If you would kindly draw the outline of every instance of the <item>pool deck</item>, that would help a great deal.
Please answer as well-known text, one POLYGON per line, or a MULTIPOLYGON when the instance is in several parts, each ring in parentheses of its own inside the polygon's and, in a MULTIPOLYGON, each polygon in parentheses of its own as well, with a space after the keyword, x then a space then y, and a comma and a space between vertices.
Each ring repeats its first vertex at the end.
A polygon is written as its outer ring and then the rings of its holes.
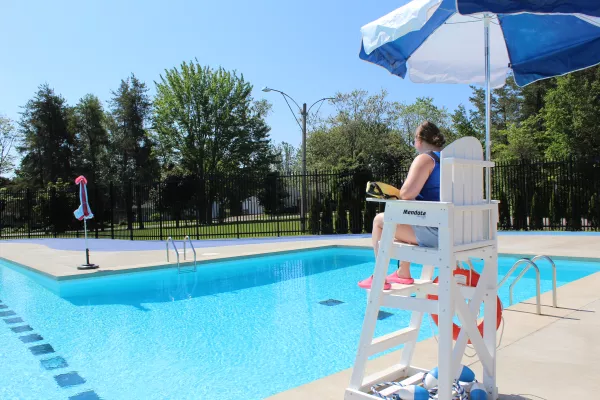
MULTIPOLYGON (((90 261, 101 266, 95 270, 78 270, 77 266, 85 262, 84 243, 83 239, 37 239, 39 240, 0 241, 0 257, 28 269, 36 271, 55 279, 60 280, 171 267, 176 266, 176 256, 174 251, 170 251, 170 263, 166 259, 165 242, 155 241, 127 241, 103 239, 89 240, 90 261)), ((194 241, 199 263, 215 260, 253 256, 267 253, 282 252, 337 246, 371 247, 370 238, 366 235, 334 235, 330 236, 270 238, 238 240, 214 240, 194 241)), ((600 258, 600 235, 570 235, 566 236, 548 235, 499 235, 499 253, 507 255, 527 255, 532 256, 540 254, 555 256, 587 258, 600 258)), ((192 259, 192 253, 188 246, 187 262, 192 259)))
MULTIPOLYGON (((535 299, 517 304, 504 310, 505 328, 501 344, 497 354, 497 384, 501 400, 522 400, 597 399, 600 391, 600 344, 598 338, 600 330, 600 272, 558 288, 558 308, 542 306, 542 316, 535 314, 535 299)), ((351 375, 351 368, 338 373, 268 398, 270 400, 303 400, 307 399, 342 400, 351 375)), ((436 366, 437 354, 437 343, 431 338, 417 343, 413 365, 428 369, 436 366)), ((368 362, 367 374, 389 367, 400 360, 401 349, 368 362)), ((483 372, 479 360, 463 357, 463 364, 470 366, 480 379, 483 372)), ((542 295, 542 304, 552 305, 551 291, 542 295)))
MULTIPOLYGON (((600 272, 558 288, 558 308, 551 307, 551 292, 542 295, 542 315, 535 315, 535 301, 529 300, 504 309, 505 327, 501 344, 498 351, 497 382, 501 399, 516 399, 547 400, 574 398, 597 398, 600 391, 600 345, 598 338, 600 331, 600 272)), ((75 268, 83 261, 83 241, 74 240, 0 241, 0 257, 59 280, 168 267, 174 266, 173 253, 170 265, 166 261, 164 242, 134 242, 103 240, 91 240, 91 261, 101 265, 100 270, 80 271, 75 268)), ((347 235, 329 237, 252 240, 207 241, 195 242, 200 262, 230 258, 245 257, 268 253, 337 246, 370 247, 370 240, 367 236, 355 237, 347 235)), ((600 235, 512 235, 499 236, 499 253, 507 255, 531 256, 541 254, 557 257, 600 259, 600 235)), ((273 396, 269 400, 342 399, 351 373, 349 369, 273 396)), ((414 365, 430 369, 436 365, 437 345, 434 339, 427 339, 417 344, 414 365)), ((369 362, 367 373, 390 366, 399 360, 401 349, 369 362)), ((472 367, 478 377, 482 376, 481 364, 474 358, 464 358, 463 363, 472 367)))

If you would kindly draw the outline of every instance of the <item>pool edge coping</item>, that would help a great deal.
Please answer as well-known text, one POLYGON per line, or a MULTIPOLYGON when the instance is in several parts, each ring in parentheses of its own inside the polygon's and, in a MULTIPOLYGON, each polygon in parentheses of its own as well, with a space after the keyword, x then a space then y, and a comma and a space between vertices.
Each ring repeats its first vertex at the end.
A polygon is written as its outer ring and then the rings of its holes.
MULTIPOLYGON (((171 264, 135 265, 122 269, 110 269, 84 273, 75 273, 67 275, 55 275, 21 263, 0 256, 0 260, 4 261, 26 270, 57 282, 66 281, 73 281, 81 279, 89 279, 122 274, 130 274, 140 272, 146 272, 176 268, 176 264, 172 263, 171 264)), ((338 248, 359 249, 364 250, 373 248, 369 245, 347 244, 322 244, 316 243, 312 247, 293 249, 266 251, 260 251, 256 253, 249 254, 235 255, 196 261, 197 266, 210 263, 235 261, 235 260, 260 257, 268 255, 281 255, 291 253, 338 248)), ((547 255, 554 260, 571 260, 581 262, 600 262, 600 258, 591 257, 561 256, 547 255)), ((518 258, 532 258, 536 256, 534 252, 530 253, 521 253, 499 252, 498 256, 518 258)), ((193 261, 187 261, 179 264, 185 268, 193 266, 193 261)))

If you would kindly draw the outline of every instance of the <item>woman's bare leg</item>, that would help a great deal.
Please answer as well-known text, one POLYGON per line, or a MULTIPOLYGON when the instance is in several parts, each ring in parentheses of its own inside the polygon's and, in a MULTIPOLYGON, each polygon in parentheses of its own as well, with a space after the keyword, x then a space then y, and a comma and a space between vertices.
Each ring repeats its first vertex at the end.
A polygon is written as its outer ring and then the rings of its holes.
MULTIPOLYGON (((399 224, 397 227, 395 235, 395 239, 400 242, 414 245, 418 245, 417 240, 411 225, 399 224)), ((381 238, 384 220, 384 213, 380 213, 373 219, 372 242, 376 258, 379 248, 379 241, 381 238)), ((410 262, 405 261, 401 261, 399 269, 396 272, 399 278, 411 278, 410 269, 410 262)))

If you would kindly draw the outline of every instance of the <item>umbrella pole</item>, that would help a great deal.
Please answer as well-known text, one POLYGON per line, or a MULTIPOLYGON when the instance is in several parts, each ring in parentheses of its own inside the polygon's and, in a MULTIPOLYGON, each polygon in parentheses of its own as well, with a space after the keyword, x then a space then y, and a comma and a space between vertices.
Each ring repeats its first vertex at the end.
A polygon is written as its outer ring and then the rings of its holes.
POLYGON ((84 219, 84 231, 85 239, 86 257, 86 261, 85 265, 90 265, 89 258, 89 251, 87 233, 87 221, 88 220, 84 219))
POLYGON ((83 270, 91 269, 95 269, 99 268, 99 266, 95 264, 90 263, 89 256, 89 251, 87 233, 87 221, 84 217, 84 224, 85 246, 85 253, 86 259, 85 264, 83 264, 77 267, 78 269, 83 270))
MULTIPOLYGON (((485 121, 486 129, 485 137, 486 157, 486 161, 491 161, 491 140, 490 136, 491 122, 491 107, 490 70, 490 18, 489 14, 484 14, 484 29, 485 51, 485 62, 486 108, 486 123, 485 121)), ((486 167, 486 199, 489 204, 491 201, 491 167, 486 167)))

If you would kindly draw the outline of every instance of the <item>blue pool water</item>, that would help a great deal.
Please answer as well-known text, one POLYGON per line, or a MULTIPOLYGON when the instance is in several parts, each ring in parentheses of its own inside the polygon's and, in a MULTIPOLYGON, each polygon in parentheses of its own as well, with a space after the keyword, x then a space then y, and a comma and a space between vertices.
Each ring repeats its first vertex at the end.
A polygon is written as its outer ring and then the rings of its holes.
MULTIPOLYGON (((179 274, 173 269, 117 275, 59 283, 0 261, 0 306, 0 319, 20 318, 24 321, 13 324, 0 321, 0 399, 66 399, 84 392, 92 392, 103 399, 261 399, 352 366, 366 308, 365 293, 355 284, 372 273, 375 263, 370 250, 336 248, 298 252, 201 265, 196 273, 179 274), (55 353, 34 356, 29 347, 50 344, 55 353), (69 365, 48 371, 40 362, 51 358, 55 366, 69 365), (16 333, 10 327, 29 325, 33 330, 16 333), (25 344, 20 338, 40 339, 30 335, 39 335, 44 339, 25 344), (61 383, 67 380, 67 387, 58 386, 57 374, 61 383), (336 299, 327 306, 319 302, 336 299), (14 310, 14 317, 1 313, 14 310)), ((559 286, 600 270, 600 264, 589 262, 557 260, 559 286)), ((382 335, 408 323, 409 313, 390 309, 378 323, 376 334, 382 335)), ((535 295, 534 275, 531 271, 516 287, 514 302, 520 302, 535 295)), ((541 260, 543 292, 551 289, 551 269, 541 260)), ((508 271, 516 259, 500 258, 500 278, 508 271)), ((430 320, 426 318, 419 339, 431 336, 430 320)), ((508 284, 499 292, 503 303, 508 306, 508 284)), ((413 266, 413 275, 420 274, 420 266, 413 266)), ((90 394, 75 399, 96 398, 90 394)))

